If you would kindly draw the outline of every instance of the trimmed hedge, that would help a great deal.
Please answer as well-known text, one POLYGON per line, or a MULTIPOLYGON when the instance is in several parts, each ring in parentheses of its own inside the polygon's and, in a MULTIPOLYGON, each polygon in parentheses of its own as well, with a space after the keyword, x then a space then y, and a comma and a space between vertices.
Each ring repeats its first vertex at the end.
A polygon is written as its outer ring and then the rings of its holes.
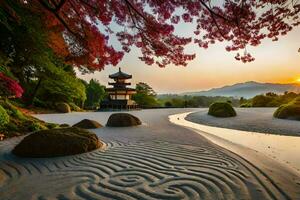
POLYGON ((215 117, 232 117, 236 116, 236 113, 234 109, 230 103, 224 102, 216 102, 212 104, 211 104, 209 108, 208 114, 215 117))
POLYGON ((275 111, 273 115, 275 118, 286 119, 300 120, 300 98, 299 98, 294 99, 294 100, 287 104, 282 105, 275 111))
POLYGON ((18 156, 25 157, 50 157, 71 155, 78 154, 91 151, 100 147, 104 144, 99 141, 97 136, 95 134, 83 129, 73 127, 69 128, 60 128, 35 132, 27 136, 13 149, 12 153, 18 156))
POLYGON ((4 108, 0 105, 0 127, 5 125, 8 124, 10 119, 9 116, 4 108))

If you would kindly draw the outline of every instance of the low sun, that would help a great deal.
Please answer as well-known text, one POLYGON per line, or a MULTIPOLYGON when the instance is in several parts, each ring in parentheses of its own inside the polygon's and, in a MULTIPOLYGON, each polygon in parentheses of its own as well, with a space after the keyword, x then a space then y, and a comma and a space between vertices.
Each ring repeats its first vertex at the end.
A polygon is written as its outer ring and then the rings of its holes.
POLYGON ((299 78, 295 80, 298 81, 296 82, 300 83, 300 78, 299 78))

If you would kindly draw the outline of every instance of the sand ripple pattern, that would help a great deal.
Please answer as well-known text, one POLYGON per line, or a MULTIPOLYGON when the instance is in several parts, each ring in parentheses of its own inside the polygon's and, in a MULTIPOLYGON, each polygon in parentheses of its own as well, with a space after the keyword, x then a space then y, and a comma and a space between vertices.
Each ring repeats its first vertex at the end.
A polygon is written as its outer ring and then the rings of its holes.
POLYGON ((79 155, 60 158, 46 159, 21 159, 11 155, 9 151, 16 141, 9 141, 0 143, 1 154, 0 159, 0 200, 22 199, 39 200, 56 199, 60 200, 77 199, 100 200, 109 199, 124 200, 163 199, 210 199, 214 200, 221 199, 291 199, 272 180, 252 164, 236 156, 228 154, 213 146, 197 146, 180 145, 157 141, 151 142, 124 143, 115 141, 107 142, 107 149, 79 155))

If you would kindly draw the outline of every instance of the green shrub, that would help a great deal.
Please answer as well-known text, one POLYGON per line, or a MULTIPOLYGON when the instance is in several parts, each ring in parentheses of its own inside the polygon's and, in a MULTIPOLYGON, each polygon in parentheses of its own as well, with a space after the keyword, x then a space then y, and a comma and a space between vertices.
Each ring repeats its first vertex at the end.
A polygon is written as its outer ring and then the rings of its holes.
POLYGON ((20 120, 25 120, 26 118, 21 111, 15 108, 14 108, 10 110, 11 112, 11 116, 16 118, 20 120))
POLYGON ((6 109, 7 113, 8 114, 12 117, 22 120, 24 120, 26 118, 20 110, 15 106, 7 100, 2 102, 1 101, 1 105, 6 109))
POLYGON ((9 118, 10 120, 9 116, 4 108, 0 105, 0 127, 2 127, 7 124, 9 123, 9 118))
POLYGON ((49 110, 48 104, 46 102, 42 101, 37 98, 34 98, 33 103, 34 106, 42 108, 48 108, 49 110))
POLYGON ((18 131, 18 126, 15 124, 11 122, 10 121, 7 125, 6 123, 6 129, 10 130, 11 131, 18 131))
POLYGON ((266 104, 266 107, 277 107, 281 105, 281 101, 280 103, 279 101, 275 99, 271 101, 266 104))
POLYGON ((60 126, 58 124, 52 123, 47 123, 46 126, 48 129, 58 128, 60 126))
POLYGON ((60 123, 59 127, 64 128, 70 127, 70 125, 65 123, 61 124, 60 123))
POLYGON ((32 132, 43 130, 45 130, 48 128, 46 127, 40 123, 36 122, 31 122, 29 126, 28 125, 28 130, 32 132))
POLYGON ((72 111, 78 112, 82 111, 82 109, 74 103, 69 103, 69 105, 72 111))
POLYGON ((172 107, 172 103, 168 101, 167 102, 166 101, 164 105, 166 106, 164 107, 172 107))
POLYGON ((240 107, 245 108, 253 107, 252 106, 252 104, 250 103, 244 103, 240 105, 240 107))
POLYGON ((255 107, 268 107, 268 104, 274 100, 275 98, 275 97, 260 95, 255 96, 252 100, 252 106, 255 107))
POLYGON ((48 130, 39 131, 29 135, 22 140, 12 151, 15 155, 25 157, 50 157, 59 156, 72 155, 87 152, 102 147, 103 143, 99 141, 97 136, 95 134, 83 129, 77 128, 71 127, 73 128, 60 128, 48 130))
POLYGON ((282 105, 274 112, 273 116, 276 118, 285 119, 289 119, 300 120, 300 99, 299 97, 295 99, 294 100, 287 104, 282 105))
POLYGON ((209 108, 208 114, 217 117, 231 117, 236 116, 236 113, 234 109, 230 103, 224 102, 216 102, 212 104, 211 104, 209 108))

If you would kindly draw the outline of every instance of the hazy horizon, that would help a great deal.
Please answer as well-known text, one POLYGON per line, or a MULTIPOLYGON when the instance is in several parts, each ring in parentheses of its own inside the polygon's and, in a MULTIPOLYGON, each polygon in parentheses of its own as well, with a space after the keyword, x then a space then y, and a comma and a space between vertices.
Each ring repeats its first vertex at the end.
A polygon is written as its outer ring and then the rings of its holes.
MULTIPOLYGON (((300 77, 300 54, 298 50, 300 46, 300 42, 299 38, 300 32, 300 27, 292 31, 286 36, 279 38, 279 41, 273 42, 268 39, 264 40, 260 46, 256 47, 249 47, 247 50, 257 59, 253 62, 244 64, 234 59, 235 53, 225 51, 226 43, 218 43, 209 47, 208 49, 201 49, 193 44, 187 45, 186 52, 192 53, 196 53, 196 58, 185 67, 181 66, 175 66, 171 65, 161 69, 157 65, 149 66, 138 59, 140 53, 137 48, 132 48, 131 52, 125 55, 123 60, 115 67, 111 66, 107 66, 103 71, 82 75, 78 73, 78 76, 88 81, 92 78, 99 80, 101 84, 107 86, 108 80, 108 75, 114 73, 121 67, 123 71, 133 75, 132 83, 133 87, 137 82, 147 82, 158 93, 177 93, 199 91, 243 82, 252 81, 267 83, 295 83, 300 77)), ((191 25, 181 25, 178 30, 183 31, 178 33, 183 36, 187 35, 193 30, 193 26, 191 25)))

